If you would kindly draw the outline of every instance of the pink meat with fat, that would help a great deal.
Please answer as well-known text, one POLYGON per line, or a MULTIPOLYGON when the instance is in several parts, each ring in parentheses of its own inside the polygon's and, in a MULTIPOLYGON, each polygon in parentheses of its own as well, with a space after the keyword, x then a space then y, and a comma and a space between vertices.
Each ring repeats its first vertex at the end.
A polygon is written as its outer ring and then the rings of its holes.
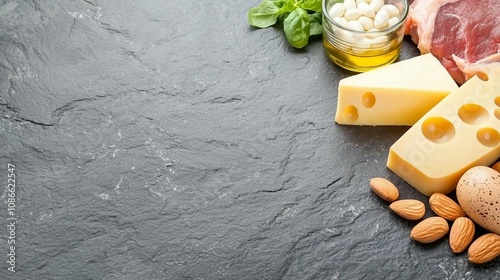
POLYGON ((410 5, 408 20, 406 26, 406 34, 410 35, 422 54, 430 52, 440 60, 457 83, 462 84, 469 78, 476 74, 483 75, 488 72, 491 63, 500 63, 500 18, 498 14, 500 10, 500 0, 416 0, 410 5))

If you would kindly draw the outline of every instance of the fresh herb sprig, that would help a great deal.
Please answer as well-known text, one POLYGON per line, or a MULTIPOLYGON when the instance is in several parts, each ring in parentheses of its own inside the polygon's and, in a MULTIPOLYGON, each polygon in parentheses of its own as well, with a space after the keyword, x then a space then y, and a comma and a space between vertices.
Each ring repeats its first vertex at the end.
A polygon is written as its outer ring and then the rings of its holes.
POLYGON ((321 23, 322 19, 322 0, 264 0, 257 6, 248 10, 248 21, 250 25, 260 28, 266 28, 274 25, 279 22, 282 22, 287 41, 294 47, 299 49, 305 47, 308 43, 310 36, 319 35, 323 32, 321 23))

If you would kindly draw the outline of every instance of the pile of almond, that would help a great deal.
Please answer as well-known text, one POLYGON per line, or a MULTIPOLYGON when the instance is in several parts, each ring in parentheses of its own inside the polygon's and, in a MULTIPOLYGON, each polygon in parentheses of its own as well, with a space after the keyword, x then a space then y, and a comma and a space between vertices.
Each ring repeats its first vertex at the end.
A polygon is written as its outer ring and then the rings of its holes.
MULTIPOLYGON (((449 233, 449 243, 451 250, 455 253, 460 253, 464 251, 468 248, 468 258, 471 263, 482 264, 490 261, 500 255, 500 235, 493 233, 488 233, 481 236, 474 240, 475 234, 475 223, 469 218, 468 218, 462 208, 452 198, 440 193, 435 193, 429 199, 429 205, 431 209, 437 216, 435 216, 424 219, 415 225, 411 231, 410 236, 413 240, 423 243, 430 243, 440 239, 449 233), (452 225, 450 230, 449 222, 452 225)), ((372 178, 370 181, 370 187, 374 193, 384 200, 390 203, 389 207, 393 212, 402 217, 409 220, 419 220, 423 218, 425 214, 425 206, 423 202, 413 199, 404 199, 398 200, 399 196, 399 192, 396 186, 385 178, 372 178)))

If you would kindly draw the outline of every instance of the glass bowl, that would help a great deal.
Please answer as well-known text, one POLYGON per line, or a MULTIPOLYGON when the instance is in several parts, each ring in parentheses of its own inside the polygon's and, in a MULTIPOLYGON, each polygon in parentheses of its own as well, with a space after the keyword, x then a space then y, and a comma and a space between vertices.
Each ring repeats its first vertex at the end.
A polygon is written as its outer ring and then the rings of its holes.
POLYGON ((408 4, 407 0, 323 0, 322 6, 323 16, 322 27, 323 25, 323 43, 326 54, 332 61, 341 67, 354 72, 364 72, 393 62, 399 55, 404 35, 404 27, 408 14, 408 4), (377 12, 377 6, 380 6, 380 1, 385 5, 393 5, 399 12, 398 16, 392 16, 386 11, 389 17, 387 25, 382 25, 388 18, 380 11, 385 10, 395 11, 393 7, 380 8, 377 12), (338 3, 342 3, 346 12, 339 17, 339 5, 332 9, 333 6, 338 3), (359 11, 351 11, 353 2, 357 5, 354 9, 359 11), (371 12, 366 10, 367 5, 370 7, 374 7, 371 12), (370 19, 373 14, 371 26, 369 21, 366 18, 370 19), (356 18, 360 11, 362 12, 361 16, 356 18))

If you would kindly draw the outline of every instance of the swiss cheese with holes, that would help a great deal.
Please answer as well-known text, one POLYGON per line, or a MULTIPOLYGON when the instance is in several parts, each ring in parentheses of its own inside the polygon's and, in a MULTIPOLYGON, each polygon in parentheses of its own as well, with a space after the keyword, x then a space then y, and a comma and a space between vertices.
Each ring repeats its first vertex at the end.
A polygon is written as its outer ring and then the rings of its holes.
POLYGON ((455 189, 460 178, 470 167, 483 165, 488 166, 495 162, 500 156, 500 63, 492 63, 488 73, 481 76, 485 81, 475 76, 470 79, 455 92, 449 95, 429 111, 404 134, 390 149, 387 163, 387 167, 422 193, 429 196, 436 192, 449 193, 455 189))
POLYGON ((458 87, 446 70, 434 56, 430 53, 385 66, 363 73, 342 79, 339 83, 338 92, 338 99, 335 120, 338 124, 351 125, 412 125, 451 92, 455 91, 458 87))

